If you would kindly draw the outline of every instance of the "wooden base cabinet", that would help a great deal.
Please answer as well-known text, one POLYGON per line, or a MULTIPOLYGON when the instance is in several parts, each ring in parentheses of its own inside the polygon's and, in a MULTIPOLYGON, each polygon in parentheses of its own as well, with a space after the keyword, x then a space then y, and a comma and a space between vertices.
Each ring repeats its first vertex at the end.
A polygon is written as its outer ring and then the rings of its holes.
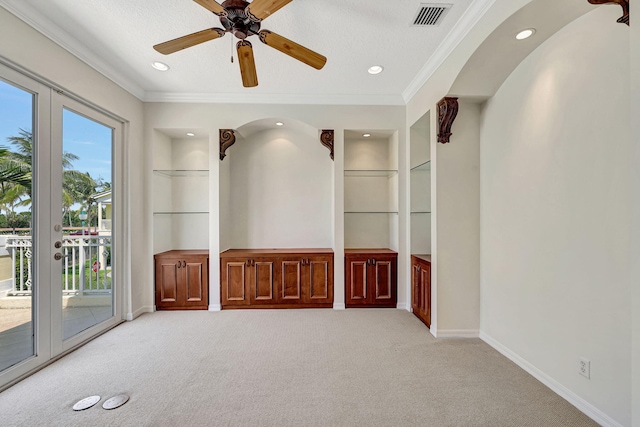
POLYGON ((397 304, 397 253, 388 249, 345 249, 345 291, 347 308, 362 307, 372 307, 395 308, 397 304))
POLYGON ((208 270, 209 252, 205 250, 172 250, 155 255, 155 296, 156 310, 182 310, 186 309, 199 310, 208 310, 208 270))
POLYGON ((431 255, 412 255, 412 309, 414 314, 428 327, 430 327, 431 319, 431 255))
POLYGON ((296 249, 264 250, 260 249, 248 250, 232 249, 221 253, 221 300, 223 309, 234 308, 331 308, 333 304, 333 252, 329 249, 296 249))

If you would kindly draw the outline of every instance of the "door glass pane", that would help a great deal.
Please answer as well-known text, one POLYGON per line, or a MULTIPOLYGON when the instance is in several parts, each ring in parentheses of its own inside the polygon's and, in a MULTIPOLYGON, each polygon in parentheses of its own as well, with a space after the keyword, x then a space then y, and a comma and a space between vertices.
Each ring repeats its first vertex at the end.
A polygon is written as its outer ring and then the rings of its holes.
POLYGON ((63 340, 113 317, 112 266, 112 157, 113 129, 66 109, 63 112, 63 163, 62 167, 63 245, 61 249, 62 259, 63 317, 63 340))
POLYGON ((33 143, 34 95, 0 80, 0 372, 5 369, 34 355, 34 317, 33 294, 37 287, 33 280, 32 271, 33 266, 31 204, 33 143))

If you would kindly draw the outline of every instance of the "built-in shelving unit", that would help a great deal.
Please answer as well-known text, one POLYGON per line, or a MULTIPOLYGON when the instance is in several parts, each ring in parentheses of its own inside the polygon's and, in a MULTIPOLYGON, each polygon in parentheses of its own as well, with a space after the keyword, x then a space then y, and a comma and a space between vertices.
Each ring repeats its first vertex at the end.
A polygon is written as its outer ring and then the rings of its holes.
POLYGON ((410 226, 411 254, 431 254, 431 175, 430 144, 430 118, 428 113, 410 128, 410 226))
POLYGON ((166 134, 158 132, 154 153, 153 185, 154 253, 175 250, 209 249, 209 181, 208 158, 208 138, 175 137, 182 132, 177 131, 166 134))
POLYGON ((364 132, 354 131, 345 131, 344 209, 345 217, 345 248, 398 248, 398 183, 397 142, 392 132, 381 132, 368 138, 363 137, 364 132))

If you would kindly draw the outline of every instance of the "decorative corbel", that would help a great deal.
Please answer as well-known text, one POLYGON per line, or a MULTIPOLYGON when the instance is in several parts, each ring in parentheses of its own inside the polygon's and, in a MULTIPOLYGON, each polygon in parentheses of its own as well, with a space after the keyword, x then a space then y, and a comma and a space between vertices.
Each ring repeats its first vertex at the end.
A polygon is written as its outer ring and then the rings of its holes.
POLYGON ((598 5, 603 4, 608 4, 613 3, 618 4, 622 7, 623 11, 623 16, 616 21, 619 23, 623 23, 629 25, 629 13, 630 15, 629 6, 629 0, 588 0, 589 3, 598 5))
POLYGON ((222 161, 226 156, 226 150, 232 146, 236 141, 236 137, 233 129, 219 129, 220 149, 220 160, 222 161))
POLYGON ((459 107, 458 102, 456 97, 445 97, 437 103, 438 110, 438 142, 444 144, 450 142, 451 128, 457 116, 459 107))
POLYGON ((333 161, 334 159, 334 130, 322 130, 320 137, 320 142, 321 142, 323 146, 327 147, 330 151, 330 156, 333 161))

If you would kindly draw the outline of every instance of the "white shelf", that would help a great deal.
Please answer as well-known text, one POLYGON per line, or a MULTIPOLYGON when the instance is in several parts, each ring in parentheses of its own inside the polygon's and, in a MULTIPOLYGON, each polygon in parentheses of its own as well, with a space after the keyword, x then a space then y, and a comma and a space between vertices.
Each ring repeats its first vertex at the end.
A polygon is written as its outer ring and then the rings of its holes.
POLYGON ((411 172, 429 172, 431 169, 431 161, 429 160, 410 169, 411 172))
POLYGON ((171 177, 204 177, 208 176, 209 172, 208 170, 153 170, 154 174, 162 176, 171 177))
POLYGON ((394 176, 398 174, 398 170, 345 170, 344 173, 345 177, 378 177, 389 178, 394 176))
POLYGON ((347 211, 349 212, 345 212, 345 214, 398 214, 398 212, 390 211, 347 211))
POLYGON ((210 213, 208 212, 154 212, 154 215, 207 215, 210 213))

